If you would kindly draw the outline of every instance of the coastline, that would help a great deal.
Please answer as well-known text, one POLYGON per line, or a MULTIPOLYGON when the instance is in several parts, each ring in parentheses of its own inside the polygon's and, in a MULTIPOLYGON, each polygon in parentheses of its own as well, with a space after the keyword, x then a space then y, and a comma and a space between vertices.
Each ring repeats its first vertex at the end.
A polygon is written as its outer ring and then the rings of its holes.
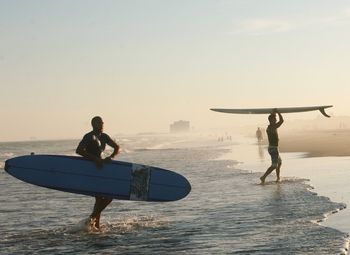
POLYGON ((349 234, 350 234, 350 224, 347 222, 350 217, 350 185, 347 184, 350 179, 350 130, 342 129, 334 129, 332 130, 317 130, 301 132, 302 131, 282 133, 281 138, 280 150, 282 154, 294 152, 304 152, 301 154, 302 160, 294 160, 293 167, 287 171, 310 179, 313 187, 322 195, 329 197, 332 201, 345 203, 347 208, 327 219, 322 225, 338 229, 349 234), (306 166, 307 171, 301 169, 302 165, 306 166))
MULTIPOLYGON (((350 185, 347 184, 350 179, 350 148, 343 149, 348 141, 350 142, 350 131, 336 131, 325 131, 297 133, 288 136, 284 133, 280 133, 281 145, 281 155, 283 163, 281 170, 281 179, 294 177, 306 179, 308 184, 313 188, 312 191, 320 196, 328 197, 332 201, 345 204, 345 207, 333 212, 325 212, 324 220, 317 222, 323 226, 333 228, 345 233, 344 240, 344 245, 341 249, 341 254, 348 254, 349 246, 350 223, 348 219, 350 218, 350 185), (328 141, 327 146, 321 144, 326 142, 332 136, 336 137, 332 141, 328 141), (349 133, 349 138, 345 137, 349 133)), ((262 174, 270 165, 270 157, 267 151, 267 143, 257 144, 255 138, 248 138, 246 143, 229 146, 230 152, 224 155, 219 159, 231 159, 235 158, 241 162, 238 168, 252 172, 258 172, 262 174)), ((276 175, 273 172, 268 178, 274 180, 276 175)))

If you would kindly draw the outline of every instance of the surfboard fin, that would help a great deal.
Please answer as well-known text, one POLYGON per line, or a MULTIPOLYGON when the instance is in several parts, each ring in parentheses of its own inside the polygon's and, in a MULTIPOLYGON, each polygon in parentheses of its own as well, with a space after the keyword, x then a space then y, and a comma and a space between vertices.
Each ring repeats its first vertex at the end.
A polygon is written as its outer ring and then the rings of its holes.
POLYGON ((330 118, 332 116, 328 115, 325 111, 325 108, 320 108, 319 111, 326 117, 330 118))

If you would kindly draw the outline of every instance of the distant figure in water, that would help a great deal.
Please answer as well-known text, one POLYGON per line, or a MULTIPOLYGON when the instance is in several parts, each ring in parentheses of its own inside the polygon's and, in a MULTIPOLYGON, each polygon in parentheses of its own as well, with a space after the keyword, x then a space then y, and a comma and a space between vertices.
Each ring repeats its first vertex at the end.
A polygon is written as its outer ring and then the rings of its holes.
MULTIPOLYGON (((91 119, 91 123, 93 130, 90 132, 84 135, 83 139, 80 142, 76 150, 76 153, 86 158, 95 162, 97 167, 100 168, 100 171, 103 171, 103 165, 109 163, 115 155, 118 155, 119 147, 107 134, 103 133, 103 121, 101 117, 97 116, 91 119), (105 149, 106 144, 112 147, 114 150, 110 156, 104 159, 100 156, 105 149)), ((104 197, 97 196, 95 199, 95 204, 91 215, 90 216, 90 223, 92 227, 99 229, 100 227, 100 220, 101 212, 111 203, 112 199, 108 197, 104 197)))
POLYGON ((277 182, 280 181, 280 170, 282 163, 282 161, 279 155, 278 147, 279 139, 277 129, 282 125, 284 121, 282 115, 276 110, 271 114, 269 115, 268 119, 270 124, 267 128, 266 132, 267 132, 269 142, 268 151, 271 157, 272 164, 270 166, 262 177, 260 177, 261 183, 264 184, 266 178, 272 171, 276 169, 277 178, 277 182), (277 113, 279 117, 279 121, 277 123, 276 114, 277 113))
POLYGON ((259 143, 263 140, 263 135, 261 130, 259 126, 256 132, 256 136, 259 143))

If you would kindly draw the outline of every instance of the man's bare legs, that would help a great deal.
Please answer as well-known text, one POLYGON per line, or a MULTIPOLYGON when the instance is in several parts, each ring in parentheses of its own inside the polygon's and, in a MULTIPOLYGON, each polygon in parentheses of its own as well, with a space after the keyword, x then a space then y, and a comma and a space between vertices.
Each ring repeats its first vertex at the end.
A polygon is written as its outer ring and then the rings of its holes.
MULTIPOLYGON (((266 177, 274 170, 276 169, 277 170, 275 165, 271 165, 267 170, 263 176, 261 177, 260 178, 262 184, 266 183, 265 182, 266 177)), ((279 175, 279 169, 278 171, 278 177, 279 175)))
POLYGON ((281 169, 282 162, 279 162, 277 167, 276 170, 277 179, 276 182, 279 182, 280 180, 280 167, 281 169))
POLYGON ((276 173, 277 177, 276 182, 279 182, 280 180, 280 169, 282 165, 282 164, 281 160, 277 165, 278 166, 274 165, 271 165, 267 170, 264 175, 260 177, 261 183, 264 184, 266 177, 270 174, 271 174, 272 171, 276 169, 276 173))
POLYGON ((100 227, 100 220, 101 212, 112 202, 112 198, 99 197, 95 197, 95 203, 93 211, 90 217, 95 227, 99 229, 100 227))

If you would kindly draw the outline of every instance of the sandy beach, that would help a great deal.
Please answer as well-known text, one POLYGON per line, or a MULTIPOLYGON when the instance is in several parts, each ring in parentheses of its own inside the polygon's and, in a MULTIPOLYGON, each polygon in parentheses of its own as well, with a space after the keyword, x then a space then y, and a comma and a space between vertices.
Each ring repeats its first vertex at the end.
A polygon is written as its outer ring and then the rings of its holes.
POLYGON ((292 131, 283 132, 281 129, 280 136, 280 152, 306 152, 309 157, 349 156, 350 156, 350 130, 338 129, 340 130, 324 130, 302 131, 290 132, 292 131))

